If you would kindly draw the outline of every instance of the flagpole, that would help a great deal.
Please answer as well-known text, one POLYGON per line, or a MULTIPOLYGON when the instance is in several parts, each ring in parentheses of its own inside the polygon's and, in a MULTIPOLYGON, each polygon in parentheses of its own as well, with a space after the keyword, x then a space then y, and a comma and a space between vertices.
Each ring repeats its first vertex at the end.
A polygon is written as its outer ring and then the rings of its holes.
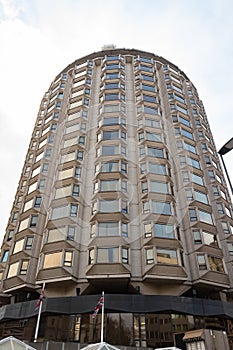
POLYGON ((103 343, 103 338, 104 326, 103 328, 104 324, 104 290, 102 293, 103 302, 102 309, 101 325, 101 343, 103 343))
MULTIPOLYGON (((34 338, 34 342, 37 342, 38 334, 40 323, 41 314, 43 301, 43 297, 40 301, 40 303, 38 313, 37 322, 35 332, 34 338)), ((45 281, 43 284, 42 290, 44 291, 45 287, 45 281)))

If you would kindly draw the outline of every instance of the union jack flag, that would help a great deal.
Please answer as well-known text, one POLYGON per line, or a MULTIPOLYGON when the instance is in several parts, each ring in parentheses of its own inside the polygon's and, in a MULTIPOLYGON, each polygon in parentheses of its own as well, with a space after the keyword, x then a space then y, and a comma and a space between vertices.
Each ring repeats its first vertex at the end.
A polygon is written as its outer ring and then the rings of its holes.
POLYGON ((97 315, 100 309, 103 307, 104 303, 104 296, 101 296, 100 299, 99 299, 97 304, 92 315, 92 318, 95 318, 97 315))
POLYGON ((44 289, 42 289, 36 305, 35 308, 34 313, 36 313, 39 309, 40 305, 42 301, 45 297, 45 293, 44 289))

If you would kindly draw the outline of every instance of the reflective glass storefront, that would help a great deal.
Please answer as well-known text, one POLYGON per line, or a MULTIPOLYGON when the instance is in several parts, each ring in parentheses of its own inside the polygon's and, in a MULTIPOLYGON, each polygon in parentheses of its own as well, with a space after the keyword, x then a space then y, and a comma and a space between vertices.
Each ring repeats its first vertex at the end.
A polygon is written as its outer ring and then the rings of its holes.
MULTIPOLYGON (((172 314, 143 314, 121 313, 106 313, 104 316, 104 341, 113 345, 140 347, 150 347, 150 348, 174 346, 183 336, 185 332, 196 329, 207 328, 217 330, 226 331, 231 345, 232 345, 233 333, 232 335, 233 324, 232 320, 216 317, 197 317, 190 315, 172 314)), ((74 315, 56 315, 42 316, 41 321, 38 338, 39 341, 77 342, 81 345, 100 342, 101 324, 101 314, 99 314, 93 319, 91 314, 74 315)), ((36 318, 30 318, 25 320, 4 322, 0 324, 0 337, 3 338, 10 332, 14 333, 17 329, 19 339, 31 341, 33 340, 36 318)))

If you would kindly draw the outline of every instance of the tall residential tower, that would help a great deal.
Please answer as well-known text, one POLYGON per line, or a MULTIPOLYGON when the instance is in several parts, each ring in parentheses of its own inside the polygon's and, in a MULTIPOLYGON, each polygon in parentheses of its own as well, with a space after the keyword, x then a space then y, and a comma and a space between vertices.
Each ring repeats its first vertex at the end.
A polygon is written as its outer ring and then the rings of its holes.
POLYGON ((45 299, 39 336, 43 339, 87 343, 98 339, 98 319, 94 327, 91 316, 98 295, 105 290, 105 322, 107 339, 111 330, 110 342, 120 345, 143 346, 168 346, 173 344, 174 334, 197 328, 211 328, 227 331, 230 340, 233 326, 233 230, 232 207, 214 142, 203 105, 193 84, 182 70, 162 57, 141 50, 106 47, 101 51, 78 59, 67 67, 54 79, 42 100, 23 168, 2 246, 0 263, 1 283, 0 336, 17 335, 23 339, 32 339, 36 320, 34 310, 41 286, 45 283, 45 299))

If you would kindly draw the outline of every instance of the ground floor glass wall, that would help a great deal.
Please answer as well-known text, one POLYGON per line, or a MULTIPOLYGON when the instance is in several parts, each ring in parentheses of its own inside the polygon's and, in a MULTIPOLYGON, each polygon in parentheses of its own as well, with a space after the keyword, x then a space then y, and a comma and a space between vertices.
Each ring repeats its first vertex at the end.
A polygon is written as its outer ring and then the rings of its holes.
MULTIPOLYGON (((207 328, 226 331, 228 335, 230 344, 233 333, 233 321, 214 317, 209 318, 197 317, 190 315, 168 314, 146 314, 114 313, 106 313, 104 317, 104 341, 111 343, 113 345, 119 345, 139 347, 166 347, 173 346, 176 339, 182 339, 183 334, 187 331, 195 329, 207 328)), ((58 315, 42 316, 39 331, 38 340, 69 342, 78 342, 82 345, 91 343, 100 342, 101 324, 101 314, 98 314, 94 320, 90 314, 77 315, 58 315)), ((3 338, 12 335, 20 339, 31 341, 33 340, 36 322, 36 318, 12 321, 0 323, 0 337, 3 338)))

